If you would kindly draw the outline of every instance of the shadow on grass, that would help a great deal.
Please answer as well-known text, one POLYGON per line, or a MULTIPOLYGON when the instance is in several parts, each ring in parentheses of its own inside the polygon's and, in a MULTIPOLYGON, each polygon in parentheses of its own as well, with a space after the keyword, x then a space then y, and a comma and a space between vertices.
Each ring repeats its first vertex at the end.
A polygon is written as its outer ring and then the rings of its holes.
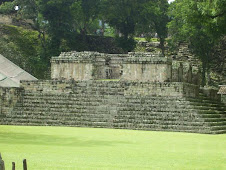
POLYGON ((104 146, 111 146, 123 144, 133 144, 129 142, 118 141, 114 141, 94 140, 81 140, 75 137, 63 137, 48 135, 38 135, 34 134, 18 133, 13 133, 9 132, 11 133, 0 133, 0 143, 11 144, 20 144, 39 145, 49 145, 54 146, 54 145, 58 146, 79 147, 85 147, 104 146))

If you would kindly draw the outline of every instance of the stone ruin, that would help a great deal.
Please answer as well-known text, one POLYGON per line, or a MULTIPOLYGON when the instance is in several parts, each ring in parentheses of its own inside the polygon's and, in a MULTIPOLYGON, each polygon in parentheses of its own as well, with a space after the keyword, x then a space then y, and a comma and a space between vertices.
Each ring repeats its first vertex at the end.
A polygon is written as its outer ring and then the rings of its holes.
POLYGON ((221 101, 226 104, 226 85, 221 85, 219 90, 218 93, 220 96, 221 94, 221 101))
POLYGON ((107 54, 95 52, 69 52, 65 53, 61 53, 59 57, 53 57, 51 60, 51 78, 61 80, 59 79, 64 79, 68 80, 72 79, 81 81, 86 80, 116 79, 127 81, 160 82, 184 82, 199 85, 199 72, 197 67, 192 67, 191 64, 183 62, 172 61, 172 59, 165 57, 158 53, 154 53, 131 52, 127 54, 107 54))
POLYGON ((176 131, 203 133, 214 133, 212 134, 226 133, 226 128, 225 124, 226 118, 225 106, 216 95, 211 98, 205 95, 199 88, 199 71, 197 67, 185 62, 176 61, 157 53, 139 53, 117 54, 106 54, 95 52, 67 52, 51 59, 51 74, 52 80, 22 81, 20 88, 0 88, 1 97, 0 122, 2 124, 22 125, 67 126, 114 128, 146 130, 153 130, 176 131))

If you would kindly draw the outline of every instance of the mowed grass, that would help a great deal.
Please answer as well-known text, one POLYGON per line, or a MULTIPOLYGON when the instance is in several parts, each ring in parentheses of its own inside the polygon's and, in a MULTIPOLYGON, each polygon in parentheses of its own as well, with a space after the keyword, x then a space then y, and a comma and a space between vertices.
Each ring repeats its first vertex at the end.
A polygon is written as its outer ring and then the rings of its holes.
POLYGON ((28 163, 28 170, 41 170, 92 169, 136 169, 140 170, 147 169, 176 169, 180 170, 185 169, 201 169, 205 170, 210 169, 220 170, 226 169, 226 135, 209 135, 182 133, 160 132, 107 129, 86 128, 56 127, 32 127, 10 126, 0 126, 0 151, 5 162, 6 166, 6 170, 11 169, 12 161, 16 162, 16 169, 22 169, 22 162, 25 157, 28 163))

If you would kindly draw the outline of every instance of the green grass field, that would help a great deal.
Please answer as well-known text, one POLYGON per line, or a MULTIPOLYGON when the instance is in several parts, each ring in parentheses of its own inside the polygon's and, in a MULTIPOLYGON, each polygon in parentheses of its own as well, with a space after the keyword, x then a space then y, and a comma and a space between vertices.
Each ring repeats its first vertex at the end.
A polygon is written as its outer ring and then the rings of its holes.
POLYGON ((176 169, 180 170, 185 169, 201 169, 205 170, 209 169, 220 170, 226 169, 226 135, 209 135, 182 133, 160 132, 142 131, 122 130, 106 129, 84 128, 52 127, 29 127, 7 126, 0 126, 0 151, 5 162, 7 170, 11 169, 11 162, 16 161, 16 169, 22 169, 22 161, 26 157, 28 165, 28 170, 43 170, 50 169, 54 170, 77 169, 136 169, 140 170, 147 169, 176 169))

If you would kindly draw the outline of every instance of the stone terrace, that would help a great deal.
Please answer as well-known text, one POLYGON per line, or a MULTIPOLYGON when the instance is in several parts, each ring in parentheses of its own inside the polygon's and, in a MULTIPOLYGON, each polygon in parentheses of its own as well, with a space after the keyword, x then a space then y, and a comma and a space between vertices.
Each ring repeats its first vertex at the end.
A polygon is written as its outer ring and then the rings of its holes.
POLYGON ((171 60, 158 54, 144 53, 114 54, 105 54, 94 52, 71 52, 67 53, 63 53, 58 57, 53 57, 51 61, 52 65, 52 78, 55 80, 37 81, 21 81, 21 88, 1 88, 0 91, 1 96, 0 101, 1 105, 0 112, 0 124, 14 125, 61 126, 95 127, 108 128, 116 128, 146 130, 153 130, 176 131, 202 133, 211 133, 213 134, 226 133, 226 106, 220 101, 219 97, 211 92, 205 91, 202 92, 199 88, 199 71, 187 63, 177 62, 171 60), (204 95, 209 94, 216 97, 209 98, 204 95), (104 80, 109 78, 116 78, 119 80, 104 80))
POLYGON ((177 131, 203 133, 226 133, 226 121, 225 106, 219 102, 208 99, 203 96, 197 97, 198 87, 194 85, 190 85, 185 83, 155 82, 157 83, 143 82, 119 81, 55 81, 48 81, 26 81, 22 82, 22 88, 19 90, 12 91, 10 96, 19 96, 18 102, 14 102, 14 98, 8 98, 7 93, 3 93, 2 102, 5 107, 2 107, 0 117, 0 124, 22 125, 67 126, 92 127, 115 128, 149 130, 177 131))

